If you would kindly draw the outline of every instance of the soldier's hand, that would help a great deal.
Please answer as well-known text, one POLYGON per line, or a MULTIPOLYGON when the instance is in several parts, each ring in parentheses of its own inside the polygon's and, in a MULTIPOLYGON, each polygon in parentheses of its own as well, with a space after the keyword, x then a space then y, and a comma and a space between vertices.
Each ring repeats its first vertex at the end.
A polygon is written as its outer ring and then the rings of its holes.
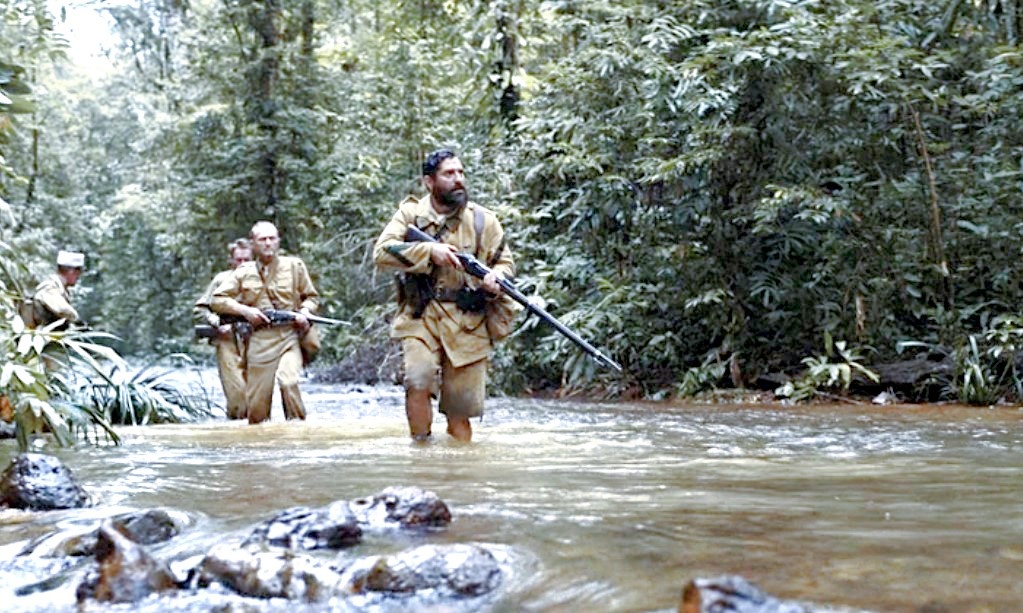
POLYGON ((293 325, 300 333, 304 333, 311 325, 311 323, 306 317, 306 312, 303 308, 303 310, 297 312, 293 321, 293 325))
POLYGON ((246 307, 244 314, 245 319, 255 327, 259 327, 267 325, 271 323, 268 317, 259 309, 255 307, 246 307))
POLYGON ((451 245, 443 243, 431 243, 431 260, 434 265, 440 267, 452 267, 462 271, 463 266, 457 255, 457 251, 455 247, 451 245))
POLYGON ((231 335, 232 331, 232 326, 229 324, 222 324, 217 327, 217 336, 222 339, 227 338, 231 335))
POLYGON ((497 295, 501 294, 503 290, 498 282, 502 278, 496 272, 492 271, 485 275, 482 282, 484 290, 492 294, 497 295))

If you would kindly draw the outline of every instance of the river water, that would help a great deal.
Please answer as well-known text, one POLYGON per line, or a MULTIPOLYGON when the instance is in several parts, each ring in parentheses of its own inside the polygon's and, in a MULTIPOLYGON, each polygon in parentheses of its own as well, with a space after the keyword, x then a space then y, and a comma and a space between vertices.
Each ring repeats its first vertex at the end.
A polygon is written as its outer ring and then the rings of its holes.
MULTIPOLYGON (((399 388, 305 385, 309 420, 285 423, 276 399, 272 422, 257 426, 219 420, 200 424, 122 428, 123 445, 116 448, 43 449, 62 458, 101 506, 94 510, 45 513, 0 521, 0 555, 74 518, 120 509, 175 508, 199 518, 184 542, 243 534, 278 511, 298 505, 315 507, 371 495, 390 485, 415 485, 435 492, 450 506, 454 520, 446 531, 422 537, 428 543, 487 543, 514 552, 515 562, 496 595, 480 607, 496 611, 670 611, 677 606, 683 585, 691 578, 738 573, 777 597, 872 611, 1006 611, 1023 609, 1023 411, 1017 408, 826 406, 800 407, 721 405, 690 406, 492 398, 469 446, 448 442, 441 416, 434 425, 436 442, 426 447, 409 443, 399 388)), ((0 610, 73 610, 73 587, 15 598, 13 581, 0 587, 0 610)), ((5 467, 15 450, 13 441, 1 441, 0 462, 5 467)), ((88 610, 132 610, 92 604, 88 610)))

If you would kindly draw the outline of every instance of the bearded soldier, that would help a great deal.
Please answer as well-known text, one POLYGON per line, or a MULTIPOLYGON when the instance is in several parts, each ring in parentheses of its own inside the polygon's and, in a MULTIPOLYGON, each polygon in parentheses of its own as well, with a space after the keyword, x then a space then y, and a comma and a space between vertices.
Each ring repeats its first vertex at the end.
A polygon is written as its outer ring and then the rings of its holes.
POLYGON ((423 182, 428 194, 421 199, 409 198, 401 203, 375 243, 374 258, 378 268, 399 271, 399 311, 392 323, 391 337, 401 340, 403 358, 406 414, 412 438, 420 442, 430 439, 433 413, 432 397, 439 398, 439 411, 447 416, 447 433, 460 442, 472 440, 471 417, 482 416, 488 360, 495 341, 507 335, 516 304, 504 297, 497 277, 510 278, 514 273, 512 253, 506 246, 504 232, 496 214, 469 200, 463 165, 454 152, 444 149, 429 154, 423 164, 423 182), (456 252, 472 253, 492 270, 481 282, 464 271, 456 252), (410 224, 438 239, 436 243, 406 241, 406 232, 410 224))

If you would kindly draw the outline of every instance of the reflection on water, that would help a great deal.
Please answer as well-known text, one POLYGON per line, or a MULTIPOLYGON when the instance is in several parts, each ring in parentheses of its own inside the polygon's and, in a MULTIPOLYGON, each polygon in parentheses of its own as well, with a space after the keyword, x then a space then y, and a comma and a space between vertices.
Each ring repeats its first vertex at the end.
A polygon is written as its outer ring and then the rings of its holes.
MULTIPOLYGON (((1023 600, 1023 494, 1020 463, 1022 411, 1013 409, 835 406, 804 408, 737 406, 693 406, 492 399, 469 447, 440 439, 426 448, 409 444, 398 388, 349 388, 307 385, 308 422, 255 425, 218 421, 198 425, 125 428, 122 448, 47 450, 62 458, 101 505, 122 508, 173 507, 197 517, 193 530, 163 554, 189 550, 227 534, 242 534, 276 511, 297 505, 316 506, 372 494, 389 485, 416 485, 434 491, 451 506, 454 520, 447 532, 427 537, 434 542, 477 542, 506 545, 520 556, 513 575, 505 582, 494 610, 573 611, 649 611, 674 609, 687 579, 730 573, 742 575, 776 596, 881 611, 917 611, 928 605, 950 611, 1014 611, 1023 600)), ((83 511, 39 515, 27 522, 0 524, 0 547, 52 530, 57 520, 83 515, 83 511)), ((376 542, 363 555, 411 545, 376 542)), ((0 452, 5 467, 15 445, 6 440, 0 452)), ((0 602, 12 598, 11 586, 0 588, 0 602)))

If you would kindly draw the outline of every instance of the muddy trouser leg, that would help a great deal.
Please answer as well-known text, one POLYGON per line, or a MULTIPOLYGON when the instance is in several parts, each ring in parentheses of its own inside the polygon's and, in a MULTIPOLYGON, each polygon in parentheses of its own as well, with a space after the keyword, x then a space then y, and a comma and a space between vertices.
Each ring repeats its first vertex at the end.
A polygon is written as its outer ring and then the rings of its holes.
POLYGON ((431 435, 433 409, 431 396, 436 395, 438 391, 437 376, 438 378, 440 354, 430 350, 420 339, 410 337, 402 340, 402 347, 404 367, 404 381, 406 393, 406 413, 411 436, 418 440, 424 440, 431 435))
POLYGON ((218 370, 226 402, 226 414, 229 419, 243 419, 247 417, 246 404, 246 390, 245 373, 241 357, 238 352, 233 339, 220 339, 216 343, 218 370))
POLYGON ((469 418, 482 416, 484 405, 486 378, 488 360, 484 359, 459 367, 454 367, 446 357, 443 360, 439 410, 447 416, 449 434, 456 439, 467 442, 471 440, 472 430, 469 418))
POLYGON ((250 360, 247 366, 246 401, 249 423, 253 424, 268 420, 270 416, 276 372, 281 358, 263 363, 255 363, 250 360))
POLYGON ((306 419, 306 412, 299 388, 299 379, 302 369, 303 361, 300 346, 296 343, 279 359, 276 375, 280 390, 286 419, 306 419))

